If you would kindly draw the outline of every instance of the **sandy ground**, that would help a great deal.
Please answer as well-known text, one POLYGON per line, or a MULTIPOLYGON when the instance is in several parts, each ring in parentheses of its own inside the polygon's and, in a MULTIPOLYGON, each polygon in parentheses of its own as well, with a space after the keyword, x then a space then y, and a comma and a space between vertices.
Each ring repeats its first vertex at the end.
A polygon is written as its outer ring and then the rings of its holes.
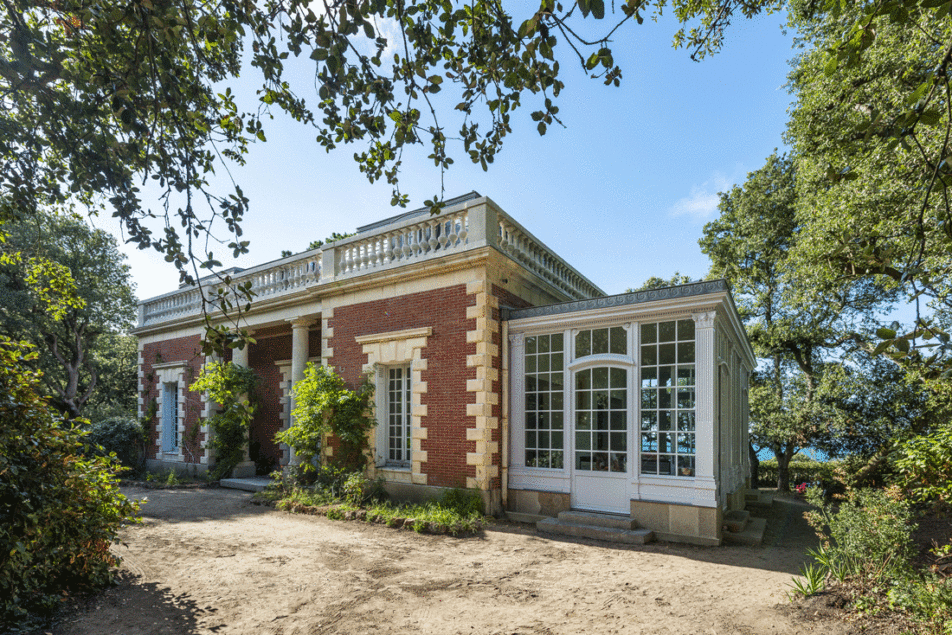
POLYGON ((143 525, 125 529, 117 551, 124 559, 123 581, 56 626, 55 635, 255 633, 284 635, 320 633, 533 634, 619 633, 630 634, 752 634, 849 633, 847 625, 824 619, 809 622, 789 609, 785 593, 812 540, 796 509, 786 504, 771 520, 765 546, 704 548, 661 543, 638 547, 621 547, 581 540, 558 540, 540 535, 527 525, 499 524, 474 537, 429 536, 357 522, 332 521, 322 517, 294 515, 250 504, 249 494, 221 489, 151 491, 128 489, 130 497, 150 499, 143 507, 143 525))

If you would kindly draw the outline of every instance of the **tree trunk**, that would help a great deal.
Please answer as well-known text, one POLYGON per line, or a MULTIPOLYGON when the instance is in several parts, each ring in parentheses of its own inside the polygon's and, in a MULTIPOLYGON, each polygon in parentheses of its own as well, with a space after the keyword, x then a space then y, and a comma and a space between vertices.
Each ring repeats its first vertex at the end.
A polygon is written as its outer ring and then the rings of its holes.
POLYGON ((795 452, 795 446, 791 443, 785 447, 781 446, 781 451, 774 451, 778 464, 778 474, 777 487, 779 492, 791 492, 790 485, 789 464, 795 452))
POLYGON ((757 488, 759 480, 759 458, 752 444, 748 444, 750 469, 750 487, 757 488))

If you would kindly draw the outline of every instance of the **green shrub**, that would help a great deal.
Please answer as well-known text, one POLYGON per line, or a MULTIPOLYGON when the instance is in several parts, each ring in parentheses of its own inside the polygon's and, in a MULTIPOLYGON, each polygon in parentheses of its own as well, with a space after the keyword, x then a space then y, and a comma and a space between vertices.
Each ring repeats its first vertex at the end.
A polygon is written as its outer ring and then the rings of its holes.
POLYGON ((439 505, 444 508, 452 511, 462 516, 482 516, 484 507, 482 498, 478 491, 458 488, 454 488, 443 493, 439 500, 439 505))
POLYGON ((340 443, 338 464, 353 470, 365 467, 368 433, 376 424, 376 420, 367 415, 374 387, 368 375, 356 391, 347 389, 344 380, 329 367, 307 364, 304 378, 296 383, 294 389, 295 408, 292 413, 293 424, 287 429, 277 434, 275 439, 289 445, 301 459, 302 469, 307 470, 320 463, 320 449, 327 436, 333 435, 340 443))
POLYGON ((143 433, 141 425, 134 418, 120 417, 115 417, 92 423, 89 428, 89 433, 85 438, 88 455, 108 455, 113 452, 122 466, 131 470, 137 470, 142 466, 143 448, 143 433))
POLYGON ((342 488, 342 496, 345 501, 356 506, 364 506, 373 502, 379 502, 385 500, 387 496, 386 492, 383 487, 383 482, 379 479, 368 479, 361 473, 355 472, 350 474, 344 482, 342 488))
POLYGON ((210 399, 219 405, 219 411, 206 421, 212 433, 209 445, 215 452, 215 465, 211 478, 218 479, 228 476, 235 467, 244 460, 245 452, 248 442, 248 431, 256 408, 253 402, 255 388, 257 384, 257 376, 251 369, 228 362, 212 362, 204 367, 190 389, 199 392, 207 392, 210 399))
POLYGON ((936 501, 948 504, 952 503, 952 424, 948 424, 929 435, 914 437, 901 446, 896 464, 900 474, 900 481, 905 488, 909 489, 915 498, 922 501, 936 501))
POLYGON ((912 521, 910 503, 899 495, 898 490, 860 490, 852 492, 849 499, 835 508, 824 500, 819 488, 810 488, 807 500, 818 508, 806 514, 807 519, 823 541, 822 549, 828 559, 831 572, 838 578, 859 578, 869 585, 905 575, 909 571, 915 550, 911 535, 917 526, 912 521))
POLYGON ((28 369, 28 363, 37 356, 24 345, 0 337, 0 625, 24 624, 30 611, 50 609, 58 603, 64 590, 100 585, 108 581, 119 559, 109 551, 122 525, 135 519, 139 505, 128 500, 119 492, 112 458, 100 456, 86 457, 82 454, 86 432, 72 425, 50 409, 46 400, 38 396, 39 373, 28 369))
MULTIPOLYGON (((791 486, 795 486, 802 483, 817 485, 825 489, 829 488, 836 481, 835 470, 839 463, 835 461, 822 462, 806 459, 795 459, 789 463, 789 475, 791 486)), ((776 487, 778 480, 778 464, 775 458, 760 461, 758 475, 758 487, 776 487)))

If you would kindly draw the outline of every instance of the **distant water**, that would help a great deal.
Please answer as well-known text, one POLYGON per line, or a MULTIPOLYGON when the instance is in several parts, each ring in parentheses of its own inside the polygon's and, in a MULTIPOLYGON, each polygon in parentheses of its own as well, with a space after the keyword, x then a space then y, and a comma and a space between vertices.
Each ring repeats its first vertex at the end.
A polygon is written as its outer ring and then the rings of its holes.
MULTIPOLYGON (((807 448, 799 451, 799 452, 796 456, 801 457, 805 457, 815 461, 824 462, 830 460, 829 455, 821 450, 814 448, 807 448)), ((759 460, 765 460, 775 458, 773 453, 770 449, 764 448, 757 452, 759 460)))

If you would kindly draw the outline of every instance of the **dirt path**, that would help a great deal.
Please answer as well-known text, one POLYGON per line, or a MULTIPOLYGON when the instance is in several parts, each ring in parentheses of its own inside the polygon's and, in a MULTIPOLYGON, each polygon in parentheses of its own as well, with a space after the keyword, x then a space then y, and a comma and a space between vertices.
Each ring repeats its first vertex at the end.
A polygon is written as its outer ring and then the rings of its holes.
POLYGON ((848 633, 842 624, 826 622, 800 623, 782 608, 790 577, 799 568, 809 537, 795 511, 774 517, 767 539, 771 546, 702 548, 660 543, 642 547, 618 548, 585 541, 550 540, 523 526, 500 525, 477 537, 461 538, 422 535, 359 523, 288 514, 249 504, 249 495, 227 490, 177 490, 149 491, 129 489, 127 495, 150 500, 143 508, 144 524, 124 531, 125 545, 116 548, 124 559, 125 580, 53 630, 56 635, 225 633, 300 634, 322 633, 531 634, 617 633, 634 634, 753 634, 848 633))

